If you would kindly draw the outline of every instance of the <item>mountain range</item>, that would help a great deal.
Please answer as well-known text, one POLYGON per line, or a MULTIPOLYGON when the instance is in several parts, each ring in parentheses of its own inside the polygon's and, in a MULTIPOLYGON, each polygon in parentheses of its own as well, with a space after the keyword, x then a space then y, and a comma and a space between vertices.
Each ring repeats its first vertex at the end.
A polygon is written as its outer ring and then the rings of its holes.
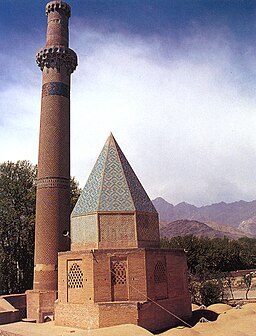
POLYGON ((256 236, 256 200, 250 202, 242 201, 230 203, 221 202, 200 207, 195 206, 185 202, 174 205, 159 197, 152 201, 159 214, 160 224, 160 230, 161 236, 170 237, 176 235, 194 234, 199 236, 220 237, 226 236, 232 239, 236 239, 245 236, 251 237, 256 236))

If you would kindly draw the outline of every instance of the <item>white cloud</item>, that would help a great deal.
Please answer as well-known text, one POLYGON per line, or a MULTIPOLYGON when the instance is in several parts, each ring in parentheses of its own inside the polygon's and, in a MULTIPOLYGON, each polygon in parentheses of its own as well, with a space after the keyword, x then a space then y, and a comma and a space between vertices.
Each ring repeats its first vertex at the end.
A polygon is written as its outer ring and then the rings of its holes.
MULTIPOLYGON (((255 100, 245 89, 241 81, 242 75, 236 65, 232 49, 232 39, 224 32, 212 32, 194 36, 178 44, 173 39, 155 37, 144 38, 119 34, 106 34, 94 31, 73 28, 72 47, 79 55, 79 65, 72 77, 71 145, 72 173, 84 184, 101 149, 111 130, 151 198, 161 196, 173 203, 185 201, 197 204, 203 204, 220 201, 231 201, 239 199, 254 199, 256 186, 254 170, 256 140, 255 125, 256 127, 255 100)), ((9 123, 1 135, 6 147, 2 160, 17 147, 20 155, 32 160, 36 157, 40 91, 40 84, 28 93, 17 86, 6 91, 0 102, 8 114, 14 109, 25 112, 19 120, 9 123), (17 97, 6 104, 7 96, 17 97)), ((10 154, 9 158, 14 160, 17 156, 10 154)))

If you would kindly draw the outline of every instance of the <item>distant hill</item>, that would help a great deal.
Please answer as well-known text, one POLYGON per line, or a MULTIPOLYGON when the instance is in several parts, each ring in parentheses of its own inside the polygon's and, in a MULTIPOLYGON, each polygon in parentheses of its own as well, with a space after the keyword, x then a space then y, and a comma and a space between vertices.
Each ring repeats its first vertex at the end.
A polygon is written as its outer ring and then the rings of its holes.
POLYGON ((256 200, 249 202, 241 201, 230 203, 222 202, 210 205, 199 207, 183 202, 176 205, 171 204, 162 198, 159 197, 152 201, 158 212, 161 221, 172 222, 178 220, 184 219, 201 222, 202 223, 210 223, 215 223, 215 225, 228 225, 234 228, 238 228, 246 233, 252 234, 253 231, 256 236, 256 228, 253 230, 248 229, 248 225, 252 229, 252 224, 248 224, 249 223, 256 223, 256 200), (247 224, 239 225, 245 221, 250 221, 247 224))
POLYGON ((256 236, 256 217, 253 217, 247 220, 242 221, 239 226, 238 229, 248 234, 256 236))
POLYGON ((212 227, 204 223, 198 221, 192 220, 180 219, 182 220, 171 221, 173 222, 160 221, 160 236, 169 238, 177 236, 183 236, 191 234, 197 236, 206 236, 212 238, 222 238, 225 236, 231 239, 237 239, 241 237, 246 236, 246 234, 242 232, 227 225, 221 226, 211 223, 212 227), (219 227, 219 229, 216 228, 219 227))

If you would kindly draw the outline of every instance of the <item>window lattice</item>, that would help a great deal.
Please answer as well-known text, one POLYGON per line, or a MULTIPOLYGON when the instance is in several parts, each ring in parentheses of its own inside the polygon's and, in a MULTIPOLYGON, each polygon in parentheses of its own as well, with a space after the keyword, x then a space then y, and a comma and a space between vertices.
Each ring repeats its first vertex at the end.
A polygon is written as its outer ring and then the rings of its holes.
POLYGON ((166 269, 163 263, 159 261, 156 264, 154 271, 154 282, 157 283, 163 283, 167 281, 166 273, 166 269))
POLYGON ((115 262, 112 267, 112 283, 113 285, 120 284, 126 284, 126 268, 124 264, 125 263, 119 262, 115 262))
POLYGON ((70 268, 68 275, 68 288, 83 288, 83 273, 81 270, 80 266, 76 263, 74 263, 70 268))

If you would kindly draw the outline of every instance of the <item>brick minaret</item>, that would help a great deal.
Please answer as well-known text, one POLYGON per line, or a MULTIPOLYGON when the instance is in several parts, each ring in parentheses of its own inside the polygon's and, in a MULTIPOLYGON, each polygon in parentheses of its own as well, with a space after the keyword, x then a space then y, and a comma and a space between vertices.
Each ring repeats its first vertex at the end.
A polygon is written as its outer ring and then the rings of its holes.
POLYGON ((36 61, 42 72, 42 89, 41 110, 38 165, 36 211, 34 277, 33 290, 28 292, 28 317, 35 319, 39 322, 43 321, 45 314, 50 314, 53 310, 53 303, 56 298, 57 288, 57 257, 58 251, 64 251, 68 249, 68 239, 62 236, 62 232, 69 229, 70 205, 69 184, 70 178, 70 76, 77 66, 77 57, 75 52, 69 48, 68 22, 70 15, 70 6, 63 1, 51 1, 46 6, 46 13, 48 20, 46 46, 38 51, 36 61))

